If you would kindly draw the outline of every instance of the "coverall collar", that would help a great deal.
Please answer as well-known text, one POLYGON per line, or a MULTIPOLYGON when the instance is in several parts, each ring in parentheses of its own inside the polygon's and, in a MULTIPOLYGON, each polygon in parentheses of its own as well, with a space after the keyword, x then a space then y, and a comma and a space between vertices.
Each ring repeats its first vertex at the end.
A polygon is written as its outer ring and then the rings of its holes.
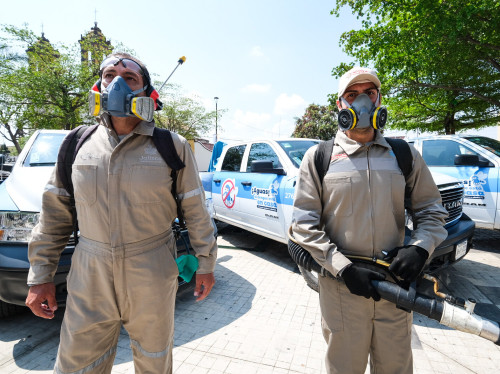
MULTIPOLYGON (((137 125, 132 132, 133 133, 141 135, 151 136, 153 135, 153 131, 155 126, 154 121, 149 122, 145 121, 140 121, 137 125)), ((108 130, 108 131, 112 131, 114 132, 111 121, 110 115, 107 113, 103 113, 99 118, 99 120, 100 124, 105 126, 108 130)))
POLYGON ((367 145, 363 145, 351 139, 342 131, 338 131, 335 138, 335 144, 340 146, 344 150, 346 154, 351 155, 358 151, 360 149, 365 147, 369 147, 375 144, 382 146, 386 148, 391 148, 387 142, 382 134, 377 130, 375 130, 375 139, 371 142, 367 143, 367 145))

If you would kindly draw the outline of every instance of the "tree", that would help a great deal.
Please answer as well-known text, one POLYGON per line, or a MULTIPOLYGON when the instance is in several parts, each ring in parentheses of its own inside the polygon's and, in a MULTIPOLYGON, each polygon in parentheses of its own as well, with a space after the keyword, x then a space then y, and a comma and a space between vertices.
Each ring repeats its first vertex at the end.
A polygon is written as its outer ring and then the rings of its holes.
MULTIPOLYGON (((490 0, 455 0, 451 1, 413 0, 404 1, 392 0, 339 0, 331 13, 339 16, 342 7, 348 5, 362 22, 362 29, 342 33, 340 44, 346 53, 356 58, 361 65, 374 67, 378 72, 383 83, 384 100, 389 110, 391 128, 401 129, 417 129, 451 134, 459 131, 497 125, 500 119, 500 4, 490 0)), ((352 66, 341 64, 333 69, 333 75, 338 77, 352 66)))
POLYGON ((311 138, 324 140, 328 140, 335 136, 338 128, 337 123, 337 116, 338 110, 336 106, 328 105, 326 106, 314 104, 310 104, 306 109, 304 115, 300 118, 296 118, 296 127, 291 137, 311 138))
MULTIPOLYGON (((212 111, 207 112, 204 106, 199 102, 198 98, 185 97, 180 94, 180 87, 169 85, 172 91, 166 97, 163 108, 161 111, 155 113, 154 118, 156 125, 161 128, 165 128, 169 130, 177 133, 188 139, 192 139, 197 138, 208 132, 212 128, 216 113, 212 111)), ((218 110, 219 118, 224 112, 224 110, 218 110)))
MULTIPOLYGON (((1 40, 0 45, 10 46, 10 50, 21 50, 26 51, 26 55, 19 56, 13 54, 3 59, 0 65, 1 76, 0 81, 0 124, 5 130, 6 136, 16 147, 20 151, 19 139, 27 133, 39 128, 62 129, 71 129, 82 124, 88 124, 95 122, 88 113, 88 93, 90 88, 97 79, 98 68, 93 61, 82 61, 80 46, 67 47, 62 45, 55 49, 43 34, 40 38, 26 28, 19 28, 4 26, 3 31, 8 35, 1 40)), ((100 48, 94 44, 88 45, 86 49, 100 48)))

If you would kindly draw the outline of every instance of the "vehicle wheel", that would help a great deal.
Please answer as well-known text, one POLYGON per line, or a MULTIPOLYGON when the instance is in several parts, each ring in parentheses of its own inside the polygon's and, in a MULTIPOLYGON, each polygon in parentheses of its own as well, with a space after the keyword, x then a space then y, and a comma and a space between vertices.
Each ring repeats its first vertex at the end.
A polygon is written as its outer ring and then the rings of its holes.
POLYGON ((316 272, 307 270, 301 266, 299 264, 298 266, 299 270, 306 282, 308 286, 312 289, 317 292, 319 292, 318 275, 316 272))
POLYGON ((0 300, 0 318, 4 318, 17 314, 25 312, 27 308, 22 306, 11 304, 6 303, 0 300))

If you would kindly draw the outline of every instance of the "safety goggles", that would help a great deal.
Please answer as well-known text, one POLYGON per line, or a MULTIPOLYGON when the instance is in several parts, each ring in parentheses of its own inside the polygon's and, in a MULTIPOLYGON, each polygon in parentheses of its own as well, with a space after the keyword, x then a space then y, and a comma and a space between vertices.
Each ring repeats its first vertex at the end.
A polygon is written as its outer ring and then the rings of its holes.
POLYGON ((135 61, 128 58, 124 58, 113 56, 106 59, 101 63, 100 68, 100 72, 102 72, 104 68, 108 67, 109 66, 116 66, 121 62, 125 68, 128 68, 127 64, 132 64, 132 66, 136 66, 140 69, 140 73, 143 77, 145 75, 143 70, 141 66, 135 61))

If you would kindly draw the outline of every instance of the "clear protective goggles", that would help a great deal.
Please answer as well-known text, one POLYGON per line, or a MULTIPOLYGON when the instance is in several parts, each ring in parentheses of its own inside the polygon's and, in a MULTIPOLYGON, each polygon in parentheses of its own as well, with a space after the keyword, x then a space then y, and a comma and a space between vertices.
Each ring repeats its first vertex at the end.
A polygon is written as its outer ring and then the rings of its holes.
POLYGON ((99 69, 102 74, 103 69, 109 66, 116 66, 121 62, 125 68, 128 68, 127 64, 131 63, 136 66, 140 69, 140 75, 145 76, 143 69, 137 62, 128 58, 119 57, 115 56, 113 56, 104 60, 101 64, 99 69))

